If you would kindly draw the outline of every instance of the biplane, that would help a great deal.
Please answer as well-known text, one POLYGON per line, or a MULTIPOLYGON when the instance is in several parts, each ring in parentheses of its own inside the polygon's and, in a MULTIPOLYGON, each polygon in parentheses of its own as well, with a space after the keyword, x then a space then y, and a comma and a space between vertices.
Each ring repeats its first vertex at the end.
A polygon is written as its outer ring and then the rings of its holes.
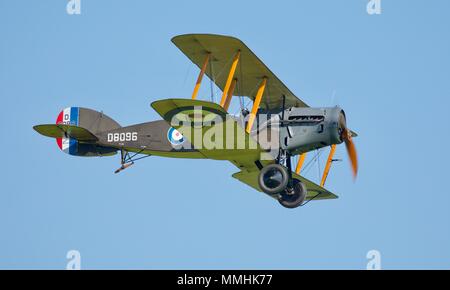
POLYGON ((295 208, 313 200, 336 199, 336 195, 324 188, 337 144, 345 143, 354 177, 358 170, 356 150, 352 138, 358 135, 348 128, 344 111, 339 107, 312 108, 293 94, 262 61, 239 39, 227 36, 207 34, 188 34, 174 37, 172 41, 200 70, 191 98, 172 98, 154 101, 151 106, 163 119, 124 127, 102 112, 80 107, 70 107, 60 111, 55 124, 36 125, 32 128, 44 136, 55 138, 59 148, 70 155, 90 157, 115 155, 120 152, 120 168, 114 172, 118 173, 132 165, 138 160, 152 155, 176 158, 227 160, 240 170, 231 176, 277 200, 285 208, 295 208), (330 146, 330 151, 319 185, 300 175, 307 152, 330 146), (204 74, 221 90, 220 103, 197 98, 204 74), (240 107, 237 114, 228 113, 232 99, 239 99, 240 107), (298 155, 298 161, 294 168, 292 159, 298 155), (244 101, 248 102, 249 109, 244 105, 244 101))

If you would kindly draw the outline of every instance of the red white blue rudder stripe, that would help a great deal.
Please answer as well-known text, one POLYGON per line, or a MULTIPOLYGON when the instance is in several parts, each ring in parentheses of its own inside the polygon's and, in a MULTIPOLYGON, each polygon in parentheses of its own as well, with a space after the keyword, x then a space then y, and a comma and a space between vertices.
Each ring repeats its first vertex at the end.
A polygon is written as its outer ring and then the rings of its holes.
MULTIPOLYGON (((56 120, 56 124, 61 124, 72 125, 79 126, 79 107, 69 107, 61 111, 56 120)), ((59 148, 64 152, 72 155, 76 155, 78 148, 78 141, 72 138, 66 137, 62 138, 57 138, 56 140, 59 148)))

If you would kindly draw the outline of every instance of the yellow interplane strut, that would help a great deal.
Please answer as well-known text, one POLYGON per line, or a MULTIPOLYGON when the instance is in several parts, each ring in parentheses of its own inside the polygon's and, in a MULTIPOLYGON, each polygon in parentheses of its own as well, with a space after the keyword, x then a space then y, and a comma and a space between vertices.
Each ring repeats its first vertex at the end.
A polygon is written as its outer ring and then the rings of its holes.
POLYGON ((333 157, 336 149, 336 145, 334 143, 331 147, 329 155, 327 161, 323 174, 322 179, 320 185, 322 188, 325 184, 325 182, 327 178, 331 165, 331 164, 333 161, 333 157))
POLYGON ((301 169, 304 163, 306 155, 306 153, 304 153, 300 155, 296 168, 295 172, 297 173, 295 174, 300 174, 301 169))
POLYGON ((235 56, 226 82, 223 92, 220 104, 220 106, 224 107, 228 94, 234 75, 237 65, 239 61, 240 55, 240 51, 238 51, 235 56))
POLYGON ((197 96, 202 80, 203 77, 207 68, 208 63, 210 58, 210 54, 209 52, 206 56, 200 72, 195 86, 192 95, 192 99, 195 100, 197 96))
POLYGON ((258 89, 253 105, 252 110, 249 116, 249 119, 247 124, 246 131, 248 133, 250 133, 252 127, 255 119, 256 118, 256 114, 259 108, 261 100, 265 90, 265 88, 267 81, 267 77, 264 77, 258 89))
POLYGON ((225 103, 223 107, 227 112, 230 105, 230 104, 234 91, 237 81, 236 77, 232 82, 227 95, 225 103))

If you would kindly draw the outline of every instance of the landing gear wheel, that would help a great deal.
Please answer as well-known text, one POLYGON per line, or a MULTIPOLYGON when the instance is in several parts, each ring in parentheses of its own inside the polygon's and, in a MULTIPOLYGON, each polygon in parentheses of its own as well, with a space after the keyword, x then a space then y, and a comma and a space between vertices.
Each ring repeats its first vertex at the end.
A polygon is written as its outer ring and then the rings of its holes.
POLYGON ((260 172, 258 180, 259 185, 262 191, 269 195, 273 195, 282 192, 286 189, 289 180, 289 176, 287 168, 281 165, 277 164, 272 164, 263 168, 260 172))
POLYGON ((300 206, 304 201, 306 197, 307 193, 307 191, 306 187, 303 183, 296 179, 293 179, 293 192, 291 193, 286 192, 286 191, 280 194, 278 200, 281 205, 287 208, 296 208, 300 206))

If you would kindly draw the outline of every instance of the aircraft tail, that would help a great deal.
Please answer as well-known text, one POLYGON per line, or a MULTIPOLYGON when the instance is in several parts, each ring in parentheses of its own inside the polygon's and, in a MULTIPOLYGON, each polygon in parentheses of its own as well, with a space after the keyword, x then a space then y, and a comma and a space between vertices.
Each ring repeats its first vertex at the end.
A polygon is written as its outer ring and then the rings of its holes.
POLYGON ((117 149, 114 148, 97 145, 98 137, 97 139, 96 134, 109 130, 117 129, 121 127, 116 121, 104 114, 91 109, 76 107, 69 107, 60 112, 56 120, 56 124, 52 124, 38 125, 33 127, 37 132, 45 136, 55 138, 58 146, 62 151, 68 154, 78 156, 107 156, 117 154, 117 149))

